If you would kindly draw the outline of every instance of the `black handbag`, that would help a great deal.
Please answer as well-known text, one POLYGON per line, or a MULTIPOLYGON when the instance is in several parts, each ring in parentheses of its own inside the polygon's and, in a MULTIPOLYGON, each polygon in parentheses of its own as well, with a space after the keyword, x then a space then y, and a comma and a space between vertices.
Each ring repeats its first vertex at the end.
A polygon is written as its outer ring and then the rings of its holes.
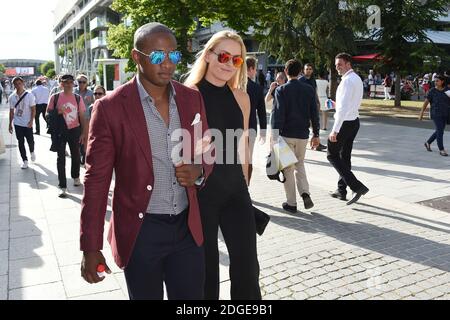
POLYGON ((255 219, 256 229, 257 234, 261 236, 264 232, 266 227, 269 222, 270 218, 270 216, 264 212, 254 206, 253 207, 255 219))

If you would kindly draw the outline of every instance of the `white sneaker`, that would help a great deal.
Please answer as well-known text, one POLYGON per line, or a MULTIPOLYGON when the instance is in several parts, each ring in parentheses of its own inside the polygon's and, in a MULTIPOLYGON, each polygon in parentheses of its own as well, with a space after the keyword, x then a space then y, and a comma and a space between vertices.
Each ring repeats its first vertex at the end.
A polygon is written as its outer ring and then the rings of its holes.
POLYGON ((35 162, 36 158, 35 152, 32 152, 31 155, 31 161, 34 162, 35 162))
POLYGON ((74 181, 74 186, 81 186, 82 184, 80 180, 80 178, 75 178, 74 181))
POLYGON ((22 165, 21 164, 21 169, 27 169, 28 167, 28 161, 24 161, 22 165))
POLYGON ((58 197, 62 198, 66 198, 67 196, 67 189, 65 188, 60 188, 59 192, 58 197))

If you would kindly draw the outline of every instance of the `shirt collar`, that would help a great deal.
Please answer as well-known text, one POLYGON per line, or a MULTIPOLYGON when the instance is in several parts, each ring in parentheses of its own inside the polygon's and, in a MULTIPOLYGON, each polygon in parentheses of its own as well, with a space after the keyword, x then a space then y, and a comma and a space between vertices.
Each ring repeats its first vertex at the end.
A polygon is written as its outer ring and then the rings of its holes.
POLYGON ((354 71, 355 70, 351 69, 345 73, 342 78, 345 78, 349 76, 350 74, 354 72, 354 71))
MULTIPOLYGON (((141 101, 145 101, 148 97, 153 104, 153 99, 148 93, 143 86, 140 80, 140 76, 138 73, 136 76, 136 80, 138 88, 139 94, 141 101)), ((170 80, 169 93, 169 101, 170 101, 175 98, 176 94, 176 92, 174 87, 171 81, 170 80)))

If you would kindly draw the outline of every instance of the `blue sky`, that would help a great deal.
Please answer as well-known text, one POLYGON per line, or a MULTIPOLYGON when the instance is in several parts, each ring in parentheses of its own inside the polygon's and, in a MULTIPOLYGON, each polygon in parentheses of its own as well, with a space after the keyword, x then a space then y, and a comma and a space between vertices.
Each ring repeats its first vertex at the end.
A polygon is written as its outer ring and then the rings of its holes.
POLYGON ((55 7, 57 0, 1 0, 0 5, 1 18, 0 39, 1 43, 0 54, 0 59, 31 59, 54 60, 53 34, 52 30, 54 20, 52 11, 55 7))

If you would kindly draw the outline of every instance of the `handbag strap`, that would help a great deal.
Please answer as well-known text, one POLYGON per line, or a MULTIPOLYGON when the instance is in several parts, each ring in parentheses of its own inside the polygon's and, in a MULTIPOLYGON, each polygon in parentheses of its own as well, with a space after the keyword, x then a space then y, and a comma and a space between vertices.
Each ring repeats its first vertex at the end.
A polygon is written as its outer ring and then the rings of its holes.
POLYGON ((17 107, 22 101, 28 93, 26 90, 25 92, 20 98, 15 105, 14 108, 18 108, 17 107))

